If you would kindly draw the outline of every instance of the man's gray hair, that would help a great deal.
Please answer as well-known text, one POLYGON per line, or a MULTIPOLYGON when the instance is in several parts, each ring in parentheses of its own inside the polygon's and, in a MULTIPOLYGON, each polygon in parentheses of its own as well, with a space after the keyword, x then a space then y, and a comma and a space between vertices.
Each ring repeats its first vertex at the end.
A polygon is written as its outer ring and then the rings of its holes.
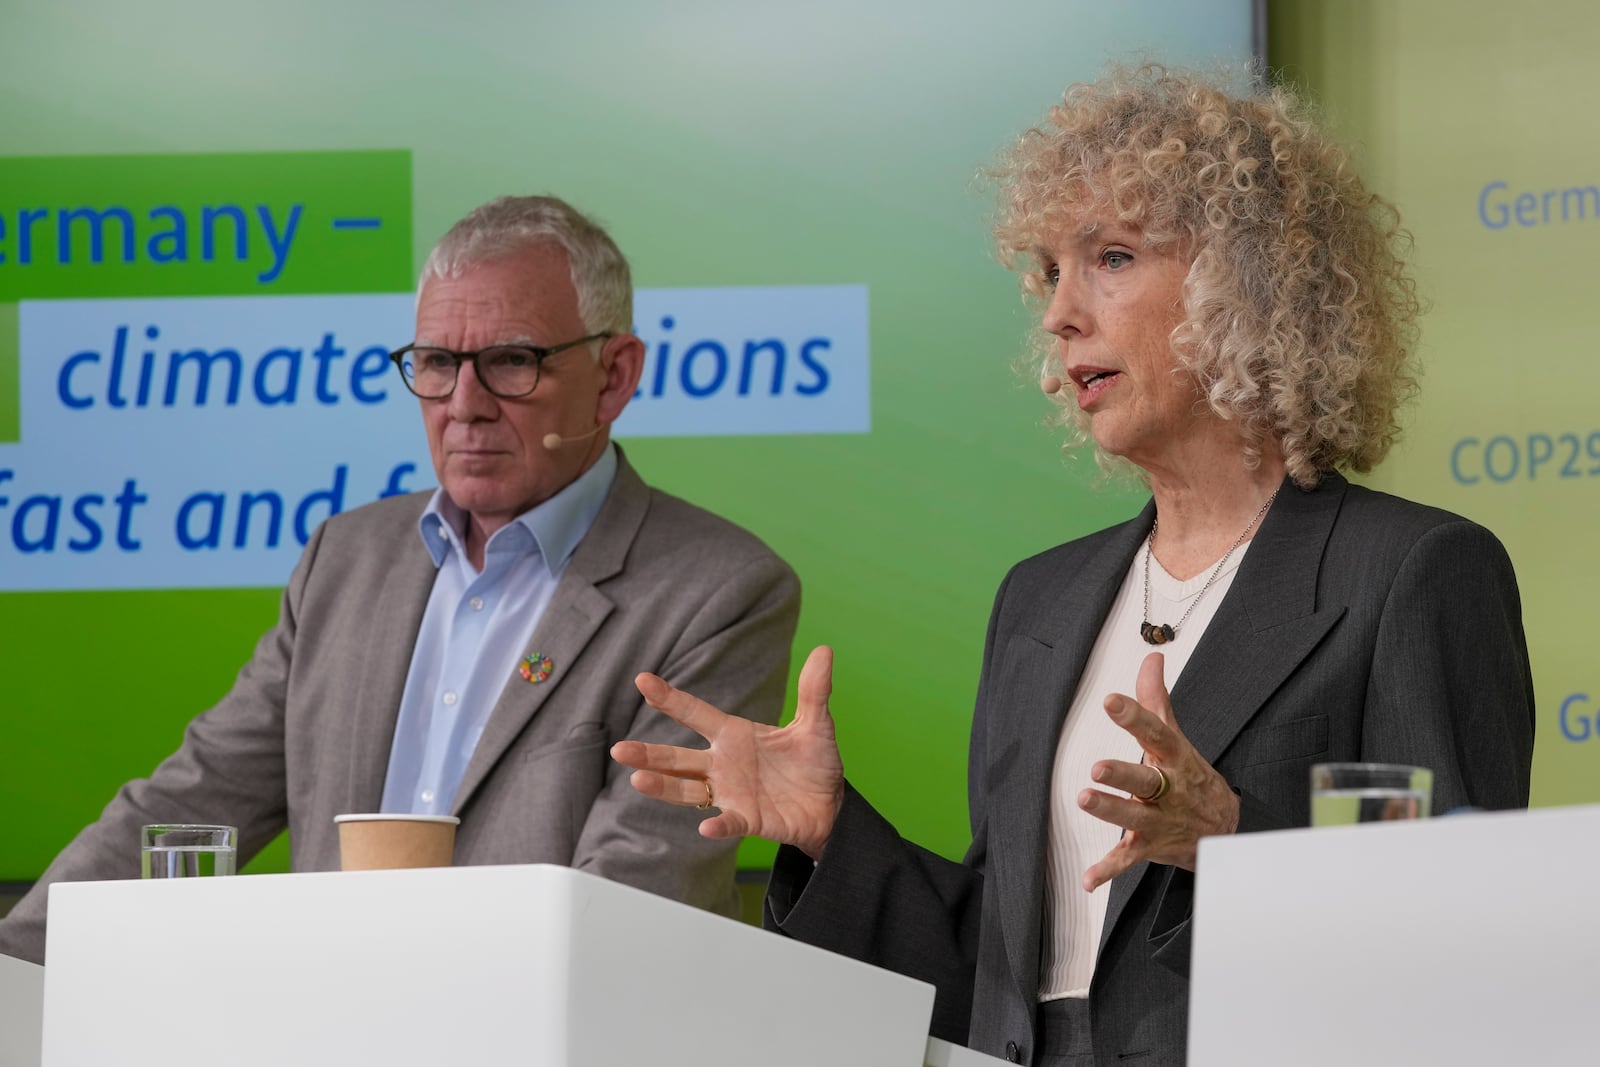
POLYGON ((597 224, 559 198, 547 196, 505 196, 478 207, 454 225, 433 248, 423 268, 418 290, 430 278, 458 278, 464 269, 516 254, 546 242, 554 242, 566 253, 583 323, 588 332, 627 333, 632 330, 632 289, 629 265, 612 239, 597 224))

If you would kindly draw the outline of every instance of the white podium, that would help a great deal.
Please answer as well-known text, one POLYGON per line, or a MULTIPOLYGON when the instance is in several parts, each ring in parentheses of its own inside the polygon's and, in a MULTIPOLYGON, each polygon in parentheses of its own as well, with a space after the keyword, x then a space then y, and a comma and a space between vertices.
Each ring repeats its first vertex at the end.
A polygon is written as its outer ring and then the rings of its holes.
POLYGON ((1576 807, 1205 839, 1199 851, 1190 1015, 1189 1067, 1326 1067, 1440 1064, 1463 1067, 1600 1062, 1600 1033, 1593 1028, 1595 977, 1600 974, 1600 923, 1595 922, 1595 888, 1600 885, 1600 807, 1576 807))
POLYGON ((43 1002, 42 1067, 166 1067, 176 1061, 208 1060, 236 1067, 310 1067, 475 1065, 717 1067, 760 1061, 765 1067, 973 1065, 997 1061, 926 1038, 933 999, 932 986, 556 865, 60 884, 52 887, 43 1002))
POLYGON ((37 965, 0 954, 0 1067, 39 1067, 40 1054, 44 969, 37 965))

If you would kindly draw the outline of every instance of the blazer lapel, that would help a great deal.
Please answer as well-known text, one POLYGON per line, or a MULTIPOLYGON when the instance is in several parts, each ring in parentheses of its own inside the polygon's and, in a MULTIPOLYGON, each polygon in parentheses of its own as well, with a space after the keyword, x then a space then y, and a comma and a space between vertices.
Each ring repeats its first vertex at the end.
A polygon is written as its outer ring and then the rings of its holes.
POLYGON ((622 571, 627 556, 648 511, 649 491, 618 447, 618 468, 611 492, 569 561, 524 653, 547 655, 558 666, 547 682, 533 686, 509 669, 507 681, 468 763, 451 810, 458 815, 536 713, 559 691, 562 680, 578 667, 582 652, 616 604, 597 586, 622 571))
POLYGON ((1318 488, 1306 493, 1287 483, 1240 567, 1234 583, 1172 693, 1175 715, 1186 736, 1208 762, 1216 764, 1232 741, 1289 674, 1295 670, 1345 611, 1345 605, 1316 605, 1316 592, 1321 560, 1347 485, 1343 478, 1329 474, 1318 488))
MULTIPOLYGON (((1287 480, 1252 543, 1228 593, 1171 693, 1174 714, 1181 729, 1203 758, 1214 766, 1240 731, 1345 613, 1344 605, 1316 605, 1316 592, 1322 556, 1348 484, 1340 475, 1327 474, 1315 490, 1303 491, 1287 480)), ((1101 949, 1151 865, 1142 864, 1112 881, 1101 949)))
POLYGON ((988 876, 996 880, 995 892, 987 898, 999 902, 1001 928, 1018 990, 1030 1003, 1038 991, 1050 787, 1059 737, 1074 694, 1074 680, 1080 678, 1106 617, 1154 515, 1153 504, 1114 532, 1085 563, 1060 576, 1050 587, 1082 591, 1060 601, 1054 615, 1039 633, 1012 635, 1011 640, 1036 640, 1036 667, 1019 664, 1014 687, 995 695, 1004 703, 989 712, 1011 720, 1011 728, 998 733, 1018 739, 1008 758, 997 763, 989 824, 988 876))

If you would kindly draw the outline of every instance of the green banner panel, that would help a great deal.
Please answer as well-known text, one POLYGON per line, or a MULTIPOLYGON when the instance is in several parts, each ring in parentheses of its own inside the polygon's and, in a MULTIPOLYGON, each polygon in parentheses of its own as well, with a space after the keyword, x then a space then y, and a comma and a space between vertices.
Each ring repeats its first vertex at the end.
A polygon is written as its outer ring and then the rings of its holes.
POLYGON ((407 151, 303 152, 0 158, 0 301, 61 298, 398 291, 411 286, 411 165, 407 151))

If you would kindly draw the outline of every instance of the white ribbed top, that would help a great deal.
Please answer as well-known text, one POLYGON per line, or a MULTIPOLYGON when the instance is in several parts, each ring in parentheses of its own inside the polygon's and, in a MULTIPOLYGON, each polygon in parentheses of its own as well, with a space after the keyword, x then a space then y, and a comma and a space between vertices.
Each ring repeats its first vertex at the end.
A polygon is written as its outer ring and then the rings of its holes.
MULTIPOLYGON (((1105 714, 1104 697, 1115 692, 1134 696, 1139 665, 1152 650, 1165 653, 1164 679, 1170 691, 1226 594, 1249 543, 1241 545, 1171 642, 1158 648, 1145 643, 1139 630, 1143 615, 1145 548, 1137 553, 1094 646, 1071 703, 1059 740, 1050 791, 1046 889, 1039 1000, 1087 996, 1106 914, 1109 883, 1088 894, 1081 889, 1083 873, 1116 845, 1122 829, 1084 813, 1076 803, 1080 790, 1093 786, 1089 768, 1103 758, 1140 762, 1143 754, 1137 743, 1105 714)), ((1171 577, 1153 557, 1150 566, 1150 621, 1174 626, 1206 584, 1215 563, 1185 582, 1171 577)))

